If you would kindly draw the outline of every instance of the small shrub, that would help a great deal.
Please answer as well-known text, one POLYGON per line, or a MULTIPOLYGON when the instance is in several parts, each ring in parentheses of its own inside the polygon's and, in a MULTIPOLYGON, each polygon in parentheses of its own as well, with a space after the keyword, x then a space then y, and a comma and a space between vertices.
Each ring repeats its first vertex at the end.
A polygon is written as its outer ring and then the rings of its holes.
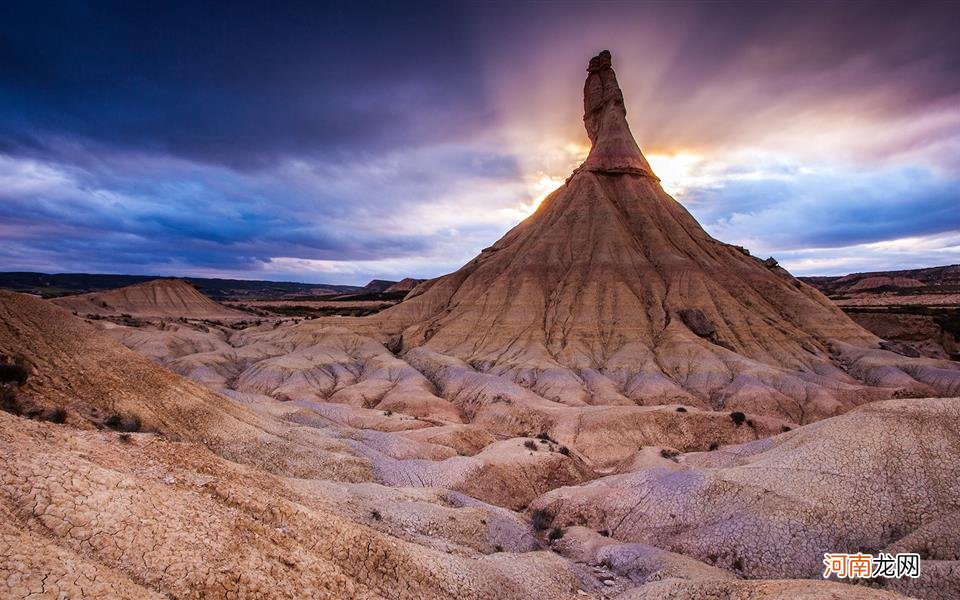
POLYGON ((750 428, 755 429, 755 424, 751 419, 747 419, 746 423, 750 428))
POLYGON ((504 551, 503 546, 499 544, 498 544, 494 546, 495 552, 499 553, 504 551))
POLYGON ((137 415, 132 415, 128 417, 123 417, 117 413, 108 417, 104 421, 105 426, 113 430, 123 432, 136 432, 140 431, 142 427, 142 423, 140 419, 137 415))
POLYGON ((46 416, 46 420, 58 424, 62 424, 66 422, 67 417, 67 413, 65 409, 61 408, 57 408, 52 411, 46 416))
POLYGON ((711 442, 709 446, 709 451, 713 451, 717 450, 720 446, 718 442, 711 442))
POLYGON ((569 448, 565 446, 560 446, 559 451, 560 453, 566 456, 570 456, 570 452, 569 448))
POLYGON ((533 511, 531 518, 531 525, 534 531, 539 532, 546 530, 552 521, 552 517, 548 511, 539 509, 533 511))
POLYGON ((371 510, 370 515, 375 521, 381 521, 382 519, 382 515, 378 510, 374 509, 375 510, 371 510))
POLYGON ((131 443, 132 437, 129 433, 120 433, 118 436, 118 440, 122 443, 131 443))
POLYGON ((738 411, 730 412, 730 418, 737 427, 740 427, 746 420, 746 415, 742 412, 738 411))
POLYGON ((0 364, 0 382, 5 383, 16 383, 17 385, 21 385, 25 384, 29 376, 29 371, 24 364, 0 364))
POLYGON ((393 413, 392 410, 385 410, 383 414, 388 417, 392 416, 393 413))
POLYGON ((676 457, 680 454, 678 451, 670 449, 661 449, 660 453, 661 457, 667 459, 675 461, 676 457))
POLYGON ((599 531, 599 534, 604 537, 610 537, 611 533, 609 530, 610 529, 604 529, 599 531))
POLYGON ((684 413, 688 412, 686 408, 684 407, 678 407, 677 409, 676 407, 676 412, 680 413, 684 413))
POLYGON ((563 530, 555 526, 548 534, 548 540, 551 542, 561 539, 564 535, 563 530))
POLYGON ((19 416, 22 412, 22 408, 14 390, 3 388, 0 391, 0 408, 6 412, 19 416))
POLYGON ((554 441, 550 436, 549 434, 545 432, 540 432, 536 437, 541 440, 545 441, 554 442, 554 441))
POLYGON ((784 425, 781 428, 781 432, 784 433, 791 431, 792 429, 791 427, 784 425))
POLYGON ((524 442, 524 447, 525 447, 530 450, 536 451, 537 450, 537 446, 535 442, 531 440, 528 440, 524 442))

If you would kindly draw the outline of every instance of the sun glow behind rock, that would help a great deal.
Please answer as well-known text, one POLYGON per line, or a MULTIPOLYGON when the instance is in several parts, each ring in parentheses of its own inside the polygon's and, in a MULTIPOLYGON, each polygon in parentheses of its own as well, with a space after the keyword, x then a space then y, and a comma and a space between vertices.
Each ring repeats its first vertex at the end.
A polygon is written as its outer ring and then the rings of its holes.
POLYGON ((532 199, 528 204, 521 205, 520 211, 524 218, 534 213, 546 197, 555 190, 565 183, 566 178, 561 176, 552 176, 544 173, 540 173, 538 178, 529 185, 532 199))
POLYGON ((646 155, 647 159, 656 175, 660 178, 663 189, 673 196, 682 196, 688 188, 699 183, 702 178, 702 168, 704 161, 704 157, 698 154, 682 151, 671 154, 663 154, 653 153, 646 155))

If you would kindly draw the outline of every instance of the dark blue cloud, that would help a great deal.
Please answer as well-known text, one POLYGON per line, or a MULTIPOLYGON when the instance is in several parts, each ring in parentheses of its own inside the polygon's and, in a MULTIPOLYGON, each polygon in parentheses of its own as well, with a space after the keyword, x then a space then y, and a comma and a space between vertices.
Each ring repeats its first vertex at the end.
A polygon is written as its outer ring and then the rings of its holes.
MULTIPOLYGON (((433 276, 455 267, 504 233, 532 197, 529 181, 539 179, 537 138, 557 129, 570 141, 584 138, 577 116, 583 63, 591 52, 613 45, 627 92, 630 118, 644 148, 694 147, 722 162, 721 148, 765 143, 771 132, 799 126, 812 138, 810 156, 762 167, 725 161, 720 174, 681 198, 716 236, 782 254, 958 231, 956 169, 960 167, 960 37, 954 33, 960 9, 956 4, 818 3, 783 5, 748 3, 538 3, 256 2, 208 3, 8 2, 0 10, 0 259, 7 269, 227 275, 357 283, 374 276, 433 276), (862 118, 859 164, 817 155, 815 142, 854 117, 862 118), (521 103, 545 114, 562 105, 562 122, 543 118, 540 132, 516 118, 521 103), (547 83, 562 81, 562 98, 547 83)), ((787 155, 796 148, 767 148, 787 155)))
POLYGON ((766 252, 851 246, 907 237, 932 236, 960 230, 960 177, 940 175, 923 168, 891 168, 865 172, 832 166, 800 172, 791 169, 755 174, 748 179, 720 178, 721 183, 691 188, 684 193, 683 200, 691 211, 710 232, 726 241, 760 245, 759 251, 766 252))
POLYGON ((332 158, 362 149, 368 151, 418 140, 455 135, 484 121, 483 91, 464 37, 459 8, 440 3, 415 8, 395 3, 215 3, 44 2, 7 4, 0 19, 0 116, 0 149, 10 152, 57 153, 62 136, 78 138, 91 152, 103 148, 148 151, 245 168, 264 164, 284 155, 321 155, 332 158))

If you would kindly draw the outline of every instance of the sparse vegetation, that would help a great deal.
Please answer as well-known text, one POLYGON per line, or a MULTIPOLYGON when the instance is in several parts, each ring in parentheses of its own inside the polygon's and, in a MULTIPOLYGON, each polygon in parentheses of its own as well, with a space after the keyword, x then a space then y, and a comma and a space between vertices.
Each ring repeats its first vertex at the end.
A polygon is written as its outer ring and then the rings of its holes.
POLYGON ((555 440, 552 439, 549 434, 545 432, 540 432, 536 437, 540 440, 547 442, 554 442, 555 444, 555 440))
POLYGON ((547 529, 552 521, 552 516, 547 510, 538 509, 533 511, 531 518, 531 525, 534 531, 541 532, 547 529))
POLYGON ((382 518, 382 514, 377 510, 375 509, 370 511, 370 517, 376 521, 381 521, 383 517, 382 518))
POLYGON ((714 451, 718 449, 720 445, 718 442, 711 442, 708 448, 709 451, 714 451))
POLYGON ((391 410, 385 410, 383 414, 388 417, 392 416, 393 415, 393 411, 391 410))
POLYGON ((15 390, 4 387, 0 389, 0 409, 6 412, 19 416, 22 411, 18 398, 17 398, 15 390))
POLYGON ((537 450, 537 446, 535 442, 532 440, 526 440, 524 443, 524 447, 525 447, 530 450, 535 451, 537 450))
POLYGON ((29 376, 29 369, 23 364, 12 363, 8 364, 0 364, 0 382, 5 383, 13 383, 20 386, 25 384, 29 376))
POLYGON ((561 446, 558 451, 562 454, 566 456, 570 456, 570 452, 569 448, 565 446, 561 446))
POLYGON ((502 545, 498 544, 497 543, 494 547, 495 552, 499 553, 504 551, 504 549, 502 545))
POLYGON ((24 359, 4 356, 0 356, 0 408, 6 412, 19 416, 23 414, 24 408, 18 397, 19 387, 26 383, 29 377, 30 371, 28 364, 24 359))
POLYGON ((604 537, 610 537, 611 533, 608 529, 603 529, 599 531, 599 534, 604 537))
POLYGON ((121 432, 139 432, 142 428, 142 423, 138 415, 130 415, 125 417, 118 414, 113 414, 105 419, 103 424, 110 429, 121 432))
POLYGON ((555 527, 548 533, 548 539, 550 542, 554 542, 564 537, 564 532, 561 528, 555 527))
POLYGON ((784 425, 781 428, 781 432, 783 433, 791 431, 792 429, 791 427, 784 425))
POLYGON ((25 358, 0 356, 0 383, 14 383, 18 385, 24 385, 30 376, 30 365, 25 358))
POLYGON ((684 413, 688 412, 686 408, 684 407, 678 407, 677 409, 676 407, 676 412, 680 413, 684 413))
POLYGON ((742 412, 738 411, 730 412, 730 418, 735 425, 735 426, 740 427, 746 420, 746 415, 742 412))
POLYGON ((669 460, 673 460, 675 462, 679 462, 676 460, 680 453, 676 450, 664 448, 665 449, 661 449, 660 454, 661 457, 669 460))
POLYGON ((120 433, 118 436, 118 440, 122 443, 129 443, 133 440, 131 434, 127 433, 120 433))
POLYGON ((67 416, 66 410, 61 407, 59 407, 49 412, 45 417, 45 420, 58 424, 62 424, 66 422, 67 416))

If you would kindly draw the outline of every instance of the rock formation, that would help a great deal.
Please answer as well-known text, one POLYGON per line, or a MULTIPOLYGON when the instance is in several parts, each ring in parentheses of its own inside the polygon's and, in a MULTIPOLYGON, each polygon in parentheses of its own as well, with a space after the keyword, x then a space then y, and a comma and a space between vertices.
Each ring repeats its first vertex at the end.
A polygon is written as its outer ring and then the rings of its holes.
POLYGON ((52 301, 57 304, 81 315, 118 316, 123 314, 141 318, 156 318, 160 317, 202 319, 235 319, 250 318, 249 314, 225 307, 205 296, 189 283, 181 279, 163 278, 104 292, 99 292, 63 297, 52 301))
POLYGON ((390 286, 384 291, 388 292, 408 292, 427 280, 410 278, 405 278, 400 281, 390 286))
POLYGON ((629 131, 622 95, 607 51, 591 59, 584 89, 584 124, 593 146, 587 158, 562 187, 546 198, 536 212, 456 272, 420 285, 404 302, 368 319, 370 335, 377 335, 422 364, 435 361, 437 355, 456 358, 477 372, 508 379, 544 398, 572 405, 681 403, 716 410, 743 410, 803 422, 840 413, 866 401, 906 395, 955 394, 960 381, 958 365, 946 366, 936 377, 893 354, 882 354, 878 338, 853 322, 817 290, 795 279, 773 260, 761 261, 708 235, 688 212, 664 191, 629 131), (847 364, 878 352, 875 362, 887 362, 886 370, 874 370, 865 378, 852 373, 847 364))
POLYGON ((400 304, 367 318, 272 319, 233 326, 182 320, 227 318, 226 310, 181 282, 164 281, 53 302, 0 291, 0 357, 5 363, 0 421, 0 596, 415 598, 885 598, 958 596, 960 417, 957 398, 904 398, 960 395, 960 364, 910 356, 857 326, 817 290, 793 278, 771 258, 763 261, 710 237, 664 190, 631 135, 609 52, 591 60, 584 90, 584 123, 593 148, 582 166, 530 217, 455 273, 416 285, 400 304), (922 552, 924 578, 887 583, 890 591, 818 579, 823 551, 922 552), (74 316, 55 303, 84 315, 119 314, 159 317, 135 327, 74 316))

